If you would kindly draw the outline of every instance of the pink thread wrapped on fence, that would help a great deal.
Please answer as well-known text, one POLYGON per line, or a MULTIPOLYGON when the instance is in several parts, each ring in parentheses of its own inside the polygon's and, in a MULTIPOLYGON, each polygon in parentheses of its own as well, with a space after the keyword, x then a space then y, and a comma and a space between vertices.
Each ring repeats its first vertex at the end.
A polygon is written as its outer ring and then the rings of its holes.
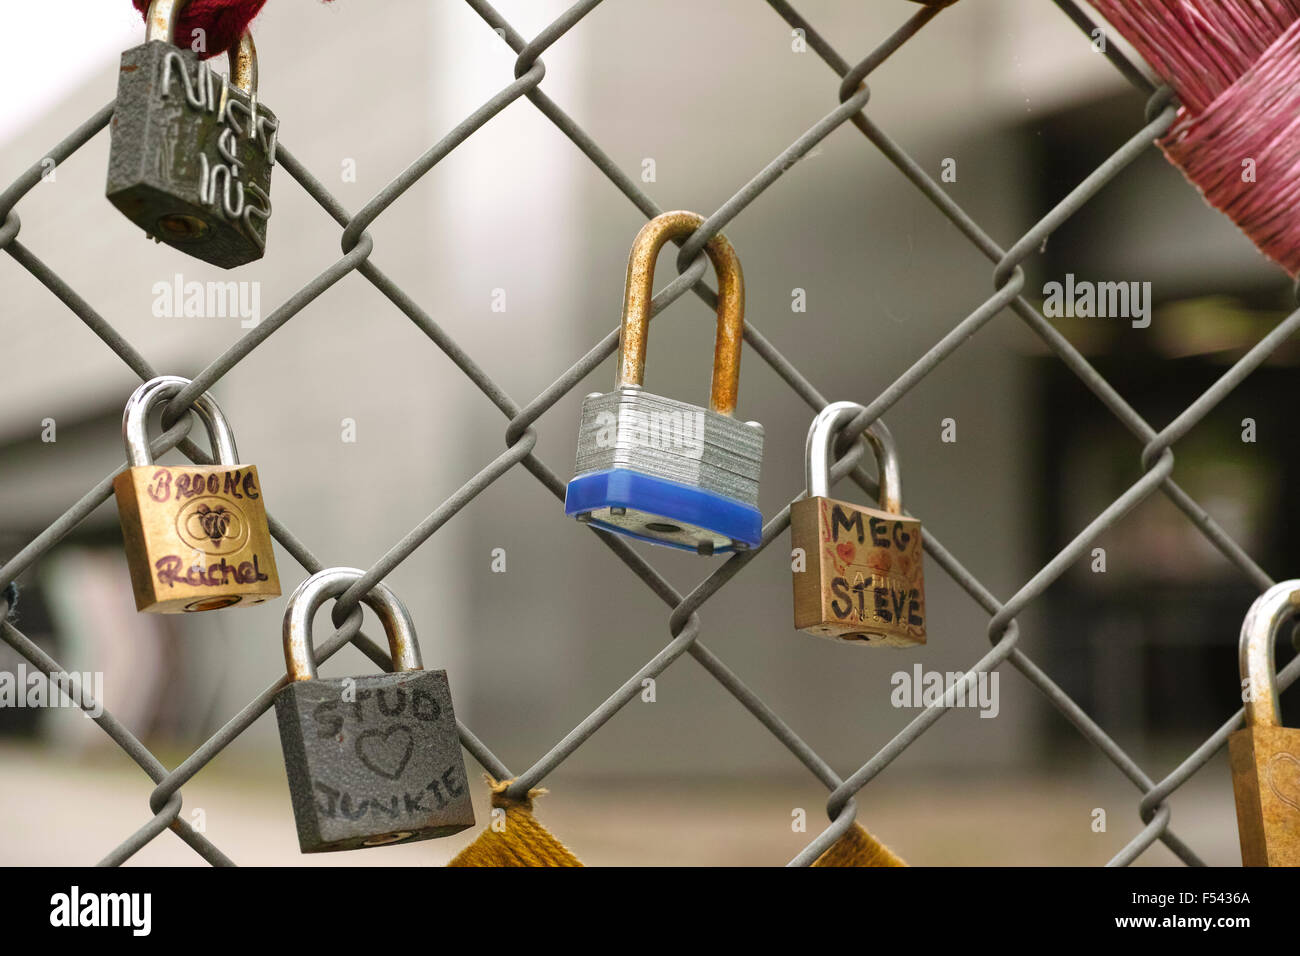
POLYGON ((1228 215, 1265 255, 1282 265, 1291 276, 1300 275, 1300 0, 1093 0, 1094 5, 1178 94, 1182 106, 1175 123, 1159 144, 1169 159, 1180 168, 1211 205, 1228 215))

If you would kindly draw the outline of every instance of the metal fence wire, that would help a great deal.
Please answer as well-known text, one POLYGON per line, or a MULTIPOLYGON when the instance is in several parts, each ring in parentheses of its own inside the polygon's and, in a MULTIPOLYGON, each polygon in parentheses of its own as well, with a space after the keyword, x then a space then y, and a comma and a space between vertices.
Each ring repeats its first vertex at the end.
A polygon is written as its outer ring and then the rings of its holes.
MULTIPOLYGON (((705 244, 831 132, 850 122, 993 264, 993 292, 842 428, 842 446, 858 436, 995 317, 1010 308, 1136 437, 1144 473, 1006 601, 999 600, 926 529, 924 551, 989 614, 987 650, 942 700, 928 707, 851 775, 843 779, 702 641, 698 609, 787 530, 789 506, 767 521, 759 548, 732 555, 689 593, 681 594, 620 537, 591 529, 669 608, 670 642, 529 768, 515 774, 462 722, 460 742, 494 778, 514 780, 508 795, 523 797, 640 693, 643 679, 658 675, 684 654, 694 658, 828 788, 828 825, 790 863, 808 866, 854 824, 855 795, 936 722, 980 674, 1011 664, 1138 788, 1141 828, 1108 865, 1129 865, 1158 839, 1190 866, 1203 863, 1172 828, 1168 798, 1214 756, 1244 719, 1239 710, 1167 776, 1155 781, 1039 667, 1019 649, 1017 616, 1087 551, 1098 536, 1156 491, 1162 492, 1261 593, 1274 581, 1172 478, 1175 445, 1300 327, 1300 310, 1281 322, 1162 430, 1153 429, 1025 297, 1022 264, 1061 225, 1171 127, 1178 105, 1168 87, 1156 89, 1113 43, 1105 54, 1130 82, 1150 95, 1144 125, 1007 250, 1000 246, 865 112, 871 93, 866 77, 951 4, 927 3, 858 63, 850 63, 786 0, 765 0, 839 76, 838 105, 775 157, 680 245, 677 277, 652 299, 655 314, 691 290, 712 309, 716 296, 706 282, 705 244)), ((188 438, 191 403, 341 278, 356 270, 394 303, 506 416, 505 451, 474 475, 377 561, 333 606, 334 633, 316 649, 322 661, 350 642, 386 671, 392 667, 386 650, 361 631, 360 598, 501 476, 521 465, 561 500, 567 484, 535 454, 535 422, 618 348, 615 328, 534 399, 521 407, 375 263, 368 227, 415 183, 511 103, 527 98, 649 219, 663 211, 540 86, 546 71, 540 56, 602 2, 581 0, 529 41, 484 0, 466 2, 518 54, 513 79, 353 214, 340 204, 282 142, 278 162, 340 226, 343 255, 206 367, 164 408, 164 433, 151 443, 156 456, 176 446, 195 463, 210 464, 211 458, 188 438)), ((119 865, 169 828, 212 865, 234 865, 222 851, 180 817, 182 787, 267 710, 287 678, 278 678, 173 770, 166 767, 107 710, 95 720, 156 784, 149 799, 152 818, 100 862, 119 865)), ((13 207, 40 181, 46 157, 60 164, 105 127, 115 111, 110 101, 0 194, 0 247, 71 310, 144 381, 160 374, 97 311, 18 240, 20 221, 13 207)), ((112 495, 109 474, 0 569, 0 592, 112 495)), ((744 339, 807 404, 819 412, 828 400, 750 323, 744 339)), ((73 676, 7 620, 2 638, 42 673, 62 673, 85 710, 97 709, 73 676)), ((272 536, 311 574, 323 566, 290 530, 270 516, 272 536)), ((874 476, 859 465, 860 446, 854 445, 832 470, 832 480, 847 476, 874 496, 874 476)), ((1089 35, 1098 26, 1074 0, 1052 1, 1089 35)), ((1284 689, 1300 675, 1300 657, 1278 675, 1284 689)), ((10 609, 0 596, 0 618, 10 609)))

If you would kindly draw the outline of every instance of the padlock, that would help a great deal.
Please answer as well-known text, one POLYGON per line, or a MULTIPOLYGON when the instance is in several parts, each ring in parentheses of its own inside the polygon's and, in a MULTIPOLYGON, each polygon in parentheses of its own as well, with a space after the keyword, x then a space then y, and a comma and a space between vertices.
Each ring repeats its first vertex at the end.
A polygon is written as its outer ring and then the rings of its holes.
POLYGON ((120 211, 152 237, 212 265, 228 269, 262 258, 270 214, 270 179, 275 160, 278 120, 257 99, 257 58, 251 33, 245 32, 237 45, 228 51, 230 77, 218 77, 194 51, 173 45, 175 21, 186 0, 152 0, 147 17, 146 43, 122 53, 117 99, 112 124, 106 196, 120 211))
POLYGON ((1300 730, 1282 727, 1275 669, 1275 642, 1283 627, 1300 615, 1300 581, 1292 580, 1273 586, 1253 603, 1243 622, 1239 646, 1239 663, 1242 682, 1246 726, 1229 737, 1229 751, 1243 866, 1300 866, 1300 730))
POLYGON ((792 547, 802 554, 802 567, 793 572, 794 627, 812 635, 870 646, 904 647, 926 643, 922 532, 920 521, 903 516, 898 456, 893 438, 882 421, 876 421, 864 434, 878 461, 880 511, 830 499, 830 469, 839 429, 865 409, 853 402, 832 403, 815 417, 807 437, 805 460, 808 496, 791 504, 792 547))
POLYGON ((283 623, 283 638, 289 683, 276 695, 275 706, 301 852, 308 853, 356 849, 449 836, 472 826, 475 821, 446 671, 424 671, 415 631, 407 609, 389 588, 379 583, 363 599, 380 617, 388 638, 395 673, 338 679, 318 679, 311 640, 311 621, 324 600, 342 594, 364 574, 356 568, 331 568, 312 574, 291 594, 283 623))
POLYGON ((206 426, 217 465, 162 466, 153 464, 146 429, 150 409, 190 384, 188 379, 164 375, 139 386, 128 400, 122 421, 129 467, 115 477, 114 486, 137 610, 166 613, 212 610, 231 606, 258 604, 281 593, 264 501, 256 466, 239 464, 232 432, 215 401, 205 392, 192 406, 206 426))
POLYGON ((633 243, 628 267, 614 392, 589 394, 583 403, 574 479, 567 486, 565 513, 607 531, 707 555, 748 549, 761 543, 762 517, 757 505, 764 432, 760 423, 735 421, 744 320, 743 274, 733 247, 721 234, 713 237, 705 248, 718 276, 717 328, 710 402, 707 409, 642 391, 655 263, 665 242, 691 235, 705 220, 696 213, 681 211, 662 214, 644 225, 633 243))

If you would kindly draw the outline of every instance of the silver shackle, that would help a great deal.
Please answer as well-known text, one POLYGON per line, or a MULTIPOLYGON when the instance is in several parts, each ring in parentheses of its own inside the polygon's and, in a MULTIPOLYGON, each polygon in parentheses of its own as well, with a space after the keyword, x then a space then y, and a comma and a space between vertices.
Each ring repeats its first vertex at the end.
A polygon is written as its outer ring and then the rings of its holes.
POLYGON ((1300 579, 1275 584, 1252 604, 1243 622, 1239 645, 1239 665, 1245 693, 1244 709, 1247 727, 1281 727, 1281 719, 1275 669, 1275 646, 1277 637, 1282 628, 1300 613, 1300 579))
MULTIPOLYGON (((834 458, 834 446, 841 427, 865 410, 863 406, 850 402, 837 402, 827 406, 814 418, 807 437, 805 456, 807 493, 809 497, 830 497, 830 471, 834 458)), ((901 477, 897 449, 892 435, 882 420, 877 420, 858 438, 860 443, 864 438, 873 450, 878 466, 878 507, 891 514, 902 514, 901 477)))
MULTIPOLYGON (((128 461, 131 467, 146 467, 153 464, 147 433, 148 416, 152 408, 159 403, 174 396, 190 384, 190 380, 175 376, 161 376, 139 386, 128 399, 123 415, 123 433, 128 461)), ((213 398, 205 392, 194 403, 192 410, 198 414, 209 436, 213 458, 221 464, 234 466, 239 462, 232 432, 227 421, 213 398)))
MULTIPOLYGON (((287 671, 291 681, 315 680, 317 671, 311 637, 312 620, 324 601, 342 594, 364 575, 362 570, 353 568, 328 568, 315 573, 303 581, 289 597, 282 628, 287 671)), ((379 583, 361 600, 376 612, 385 630, 394 666, 397 671, 417 671, 424 669, 413 622, 406 607, 387 585, 379 583)))

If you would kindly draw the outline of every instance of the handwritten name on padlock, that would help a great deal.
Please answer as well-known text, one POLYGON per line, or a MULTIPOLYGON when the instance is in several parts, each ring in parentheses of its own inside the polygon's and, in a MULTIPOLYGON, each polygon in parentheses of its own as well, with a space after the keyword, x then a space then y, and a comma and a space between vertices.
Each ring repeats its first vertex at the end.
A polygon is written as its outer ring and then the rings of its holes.
POLYGON ((200 564, 195 564, 185 569, 183 557, 177 555, 165 555, 154 563, 159 583, 172 587, 180 583, 195 587, 222 587, 232 583, 247 584, 269 580, 269 576, 261 570, 259 557, 255 554, 251 561, 240 562, 236 565, 228 563, 225 558, 209 564, 206 569, 200 564))
POLYGON ((395 819, 408 818, 417 814, 426 816, 433 811, 444 809, 466 792, 458 777, 457 767, 453 765, 446 768, 441 775, 413 794, 409 791, 388 794, 383 797, 368 796, 358 797, 318 781, 313 785, 317 793, 316 807, 323 817, 358 820, 370 813, 373 817, 395 819), (427 797, 435 802, 431 805, 420 802, 427 797))
POLYGON ((206 63, 196 62, 193 79, 187 71, 186 60, 179 51, 171 51, 163 58, 160 91, 162 99, 170 95, 173 73, 178 73, 187 105, 198 113, 216 113, 222 128, 217 140, 217 152, 223 162, 209 162, 207 155, 200 153, 199 193, 201 201, 219 216, 236 221, 242 220, 251 232, 251 217, 256 216, 264 220, 271 216, 270 198, 258 184, 249 181, 247 191, 239 173, 247 163, 239 157, 238 145, 241 139, 255 144, 270 167, 275 163, 277 122, 231 94, 227 79, 223 78, 221 92, 218 96, 213 73, 206 63), (237 112, 243 115, 242 123, 234 117, 237 112), (259 204, 247 201, 250 194, 259 204))
POLYGON ((224 557, 248 546, 251 528, 243 513, 231 503, 215 496, 238 500, 258 500, 261 496, 254 469, 238 468, 222 472, 181 472, 159 467, 151 477, 145 492, 157 503, 192 501, 177 512, 176 531, 181 541, 192 549, 189 557, 174 553, 161 556, 154 563, 158 583, 170 588, 179 585, 217 588, 232 584, 249 584, 268 580, 268 575, 261 570, 261 558, 255 552, 250 559, 233 565, 224 557), (194 560, 201 552, 221 559, 206 565, 194 560))
POLYGON ((235 469, 225 472, 199 472, 174 474, 172 469, 160 468, 153 474, 146 491, 155 502, 165 503, 174 497, 178 500, 195 497, 201 494, 215 495, 222 494, 231 498, 257 500, 260 496, 255 473, 250 469, 235 469))
POLYGON ((912 581, 919 543, 905 520, 874 515, 832 504, 828 510, 830 527, 823 539, 841 573, 831 578, 831 610, 839 620, 868 622, 922 629, 925 624, 922 592, 912 581))
MULTIPOLYGON (((435 722, 442 717, 442 709, 435 695, 427 689, 394 687, 375 690, 357 688, 351 696, 355 699, 347 700, 342 698, 323 701, 313 708, 312 715, 318 739, 337 738, 351 721, 365 728, 377 717, 393 719, 405 716, 423 722, 435 722)), ((363 734, 358 737, 357 751, 364 764, 360 741, 363 734)))
MULTIPOLYGON (((384 781, 400 782, 406 773, 419 738, 410 722, 433 723, 442 719, 443 710, 435 694, 425 688, 394 688, 356 689, 350 700, 340 699, 322 701, 313 708, 311 714, 318 739, 346 740, 345 729, 355 724, 351 749, 356 760, 371 773, 381 787, 384 781), (386 718, 392 722, 376 728, 375 721, 386 718)), ((413 789, 405 784, 398 792, 386 791, 381 795, 359 796, 316 780, 317 808, 324 817, 357 820, 366 815, 394 818, 440 810, 465 793, 458 768, 453 764, 436 773, 431 780, 416 780, 413 789), (433 800, 432 806, 420 801, 433 800)))

